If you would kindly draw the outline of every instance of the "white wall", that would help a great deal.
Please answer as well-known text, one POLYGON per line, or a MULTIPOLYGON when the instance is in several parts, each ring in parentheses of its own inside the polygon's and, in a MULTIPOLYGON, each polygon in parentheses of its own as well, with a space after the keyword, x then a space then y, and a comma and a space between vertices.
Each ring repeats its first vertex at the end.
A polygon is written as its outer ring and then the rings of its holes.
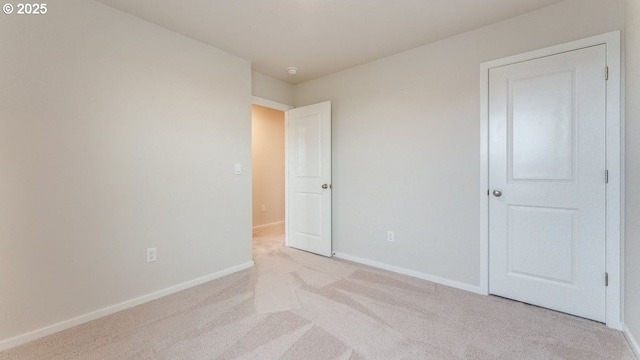
POLYGON ((626 0, 626 21, 625 41, 626 49, 626 178, 626 195, 625 260, 626 269, 625 274, 625 324, 635 343, 636 350, 640 357, 640 348, 637 343, 640 339, 640 220, 640 168, 640 65, 639 61, 640 57, 640 0, 626 0))
POLYGON ((219 271, 251 262, 251 68, 248 62, 89 0, 48 1, 48 14, 39 16, 3 15, 0 24, 0 276, 0 347, 10 338, 219 271), (146 264, 146 247, 158 247, 158 261, 146 264), (245 174, 233 175, 235 162, 244 163, 245 174))
POLYGON ((295 99, 294 96, 295 89, 294 85, 288 83, 264 74, 254 71, 252 73, 252 94, 254 96, 274 101, 281 104, 288 105, 292 105, 295 99))
POLYGON ((331 99, 333 111, 333 167, 334 251, 439 278, 464 288, 478 289, 480 282, 479 201, 484 194, 479 190, 479 65, 483 62, 623 28, 624 0, 570 0, 538 11, 296 86, 296 107, 331 99), (386 230, 395 230, 395 244, 386 241, 386 230))

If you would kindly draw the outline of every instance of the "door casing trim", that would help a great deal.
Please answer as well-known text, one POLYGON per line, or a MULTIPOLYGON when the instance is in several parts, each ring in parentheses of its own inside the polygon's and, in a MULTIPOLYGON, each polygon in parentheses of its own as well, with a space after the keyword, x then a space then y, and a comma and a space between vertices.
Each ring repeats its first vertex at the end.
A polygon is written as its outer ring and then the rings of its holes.
POLYGON ((487 192, 489 188, 489 159, 488 154, 489 134, 488 130, 489 120, 489 69, 602 44, 606 45, 606 61, 609 73, 606 90, 606 166, 609 173, 609 181, 606 187, 606 245, 605 264, 609 282, 606 288, 606 326, 622 331, 623 291, 623 243, 622 239, 624 220, 623 214, 624 176, 624 124, 622 120, 620 31, 615 31, 550 47, 491 61, 480 64, 480 288, 482 293, 489 295, 489 205, 487 192))

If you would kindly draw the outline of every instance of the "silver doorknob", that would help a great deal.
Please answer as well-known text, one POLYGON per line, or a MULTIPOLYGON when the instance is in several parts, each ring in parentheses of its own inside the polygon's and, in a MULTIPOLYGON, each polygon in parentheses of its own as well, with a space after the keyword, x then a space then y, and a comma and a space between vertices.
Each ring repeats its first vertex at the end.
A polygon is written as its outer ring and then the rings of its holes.
POLYGON ((328 184, 323 184, 322 187, 322 189, 327 189, 329 187, 328 184))
POLYGON ((500 197, 502 195, 502 191, 500 190, 495 190, 494 189, 493 194, 496 197, 500 197))

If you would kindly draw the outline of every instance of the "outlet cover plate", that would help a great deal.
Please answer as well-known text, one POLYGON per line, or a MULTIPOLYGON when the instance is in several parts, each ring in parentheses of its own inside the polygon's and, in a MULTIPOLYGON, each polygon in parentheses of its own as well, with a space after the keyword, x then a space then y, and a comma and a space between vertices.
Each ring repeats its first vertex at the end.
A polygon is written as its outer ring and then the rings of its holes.
POLYGON ((147 248, 147 262, 153 262, 157 260, 157 248, 153 247, 155 248, 147 248))

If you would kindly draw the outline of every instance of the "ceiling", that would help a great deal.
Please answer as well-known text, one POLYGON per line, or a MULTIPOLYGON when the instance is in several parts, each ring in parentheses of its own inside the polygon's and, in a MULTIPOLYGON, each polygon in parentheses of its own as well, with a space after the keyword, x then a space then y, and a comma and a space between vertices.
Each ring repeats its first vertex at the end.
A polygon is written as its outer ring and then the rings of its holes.
POLYGON ((294 84, 320 77, 496 22, 563 1, 561 0, 97 0, 103 3, 250 61, 254 70, 294 84), (289 75, 286 69, 293 65, 300 70, 297 75, 289 75))

